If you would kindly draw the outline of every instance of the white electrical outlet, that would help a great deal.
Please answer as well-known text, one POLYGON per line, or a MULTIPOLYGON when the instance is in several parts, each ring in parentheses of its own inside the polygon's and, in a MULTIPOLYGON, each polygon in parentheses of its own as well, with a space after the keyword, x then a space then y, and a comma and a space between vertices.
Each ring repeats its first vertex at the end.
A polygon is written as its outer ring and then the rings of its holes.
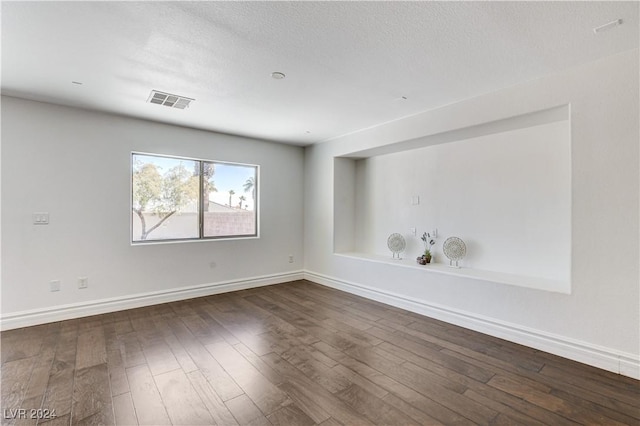
POLYGON ((81 289, 86 289, 88 286, 88 278, 86 277, 79 277, 78 280, 78 288, 81 289))
POLYGON ((47 212, 35 212, 37 213, 33 213, 32 218, 33 216, 33 224, 38 225, 45 225, 49 224, 49 213, 47 212))
POLYGON ((51 292, 55 292, 60 291, 60 289, 61 285, 60 280, 53 280, 51 281, 50 282, 50 290, 51 292))
POLYGON ((294 263, 294 257, 293 255, 289 255, 288 260, 289 258, 289 263, 294 263))
POLYGON ((416 228, 414 227, 412 227, 409 229, 411 234, 414 236, 416 236, 416 228))

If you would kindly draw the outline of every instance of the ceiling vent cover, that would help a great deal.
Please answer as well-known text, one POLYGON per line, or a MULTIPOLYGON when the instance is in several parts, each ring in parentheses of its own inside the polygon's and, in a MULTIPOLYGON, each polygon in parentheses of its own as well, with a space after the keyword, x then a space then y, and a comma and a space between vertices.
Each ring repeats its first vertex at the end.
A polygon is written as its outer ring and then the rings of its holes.
POLYGON ((186 109, 194 99, 181 96, 158 91, 156 90, 152 90, 148 99, 147 102, 155 104, 162 105, 169 107, 181 109, 186 109))

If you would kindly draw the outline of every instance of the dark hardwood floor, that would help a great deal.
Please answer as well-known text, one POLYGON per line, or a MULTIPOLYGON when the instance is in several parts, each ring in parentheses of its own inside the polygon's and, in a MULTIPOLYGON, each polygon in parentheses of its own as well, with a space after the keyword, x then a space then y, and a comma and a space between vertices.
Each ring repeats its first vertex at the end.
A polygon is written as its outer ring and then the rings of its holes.
POLYGON ((207 297, 3 332, 1 336, 3 424, 30 425, 108 424, 185 425, 314 425, 510 424, 537 425, 593 424, 598 425, 640 425, 640 382, 528 348, 305 281, 291 283, 207 297))

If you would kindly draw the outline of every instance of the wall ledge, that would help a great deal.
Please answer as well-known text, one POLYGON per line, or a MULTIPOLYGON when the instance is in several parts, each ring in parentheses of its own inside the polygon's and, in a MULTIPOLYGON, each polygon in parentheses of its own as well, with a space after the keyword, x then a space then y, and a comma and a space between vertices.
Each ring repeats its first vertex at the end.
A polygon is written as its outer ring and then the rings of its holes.
POLYGON ((117 297, 86 302, 63 305, 48 308, 23 311, 2 315, 0 319, 0 330, 7 330, 107 313, 194 298, 234 291, 300 280, 304 277, 303 271, 296 271, 220 282, 131 295, 132 296, 117 297))
POLYGON ((465 311, 459 310, 394 293, 355 283, 311 271, 305 270, 304 279, 329 287, 334 288, 377 301, 489 335, 537 349, 595 367, 640 380, 640 356, 530 328, 465 311))
POLYGON ((403 268, 407 268, 419 270, 428 273, 432 273, 448 275, 522 287, 565 294, 571 294, 571 286, 569 282, 544 278, 470 268, 466 267, 456 268, 449 267, 448 264, 440 263, 434 263, 426 265, 418 265, 413 257, 399 259, 393 259, 389 256, 383 256, 374 254, 355 252, 338 252, 333 255, 347 258, 370 262, 387 264, 403 268))

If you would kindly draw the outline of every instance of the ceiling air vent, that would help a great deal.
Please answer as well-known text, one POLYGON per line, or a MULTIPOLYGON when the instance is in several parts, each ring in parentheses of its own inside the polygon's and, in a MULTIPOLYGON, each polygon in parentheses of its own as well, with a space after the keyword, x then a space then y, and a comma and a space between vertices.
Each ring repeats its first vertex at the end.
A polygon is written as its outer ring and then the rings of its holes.
POLYGON ((158 91, 152 90, 147 102, 151 103, 161 105, 174 108, 183 109, 187 108, 194 99, 181 96, 158 91))

